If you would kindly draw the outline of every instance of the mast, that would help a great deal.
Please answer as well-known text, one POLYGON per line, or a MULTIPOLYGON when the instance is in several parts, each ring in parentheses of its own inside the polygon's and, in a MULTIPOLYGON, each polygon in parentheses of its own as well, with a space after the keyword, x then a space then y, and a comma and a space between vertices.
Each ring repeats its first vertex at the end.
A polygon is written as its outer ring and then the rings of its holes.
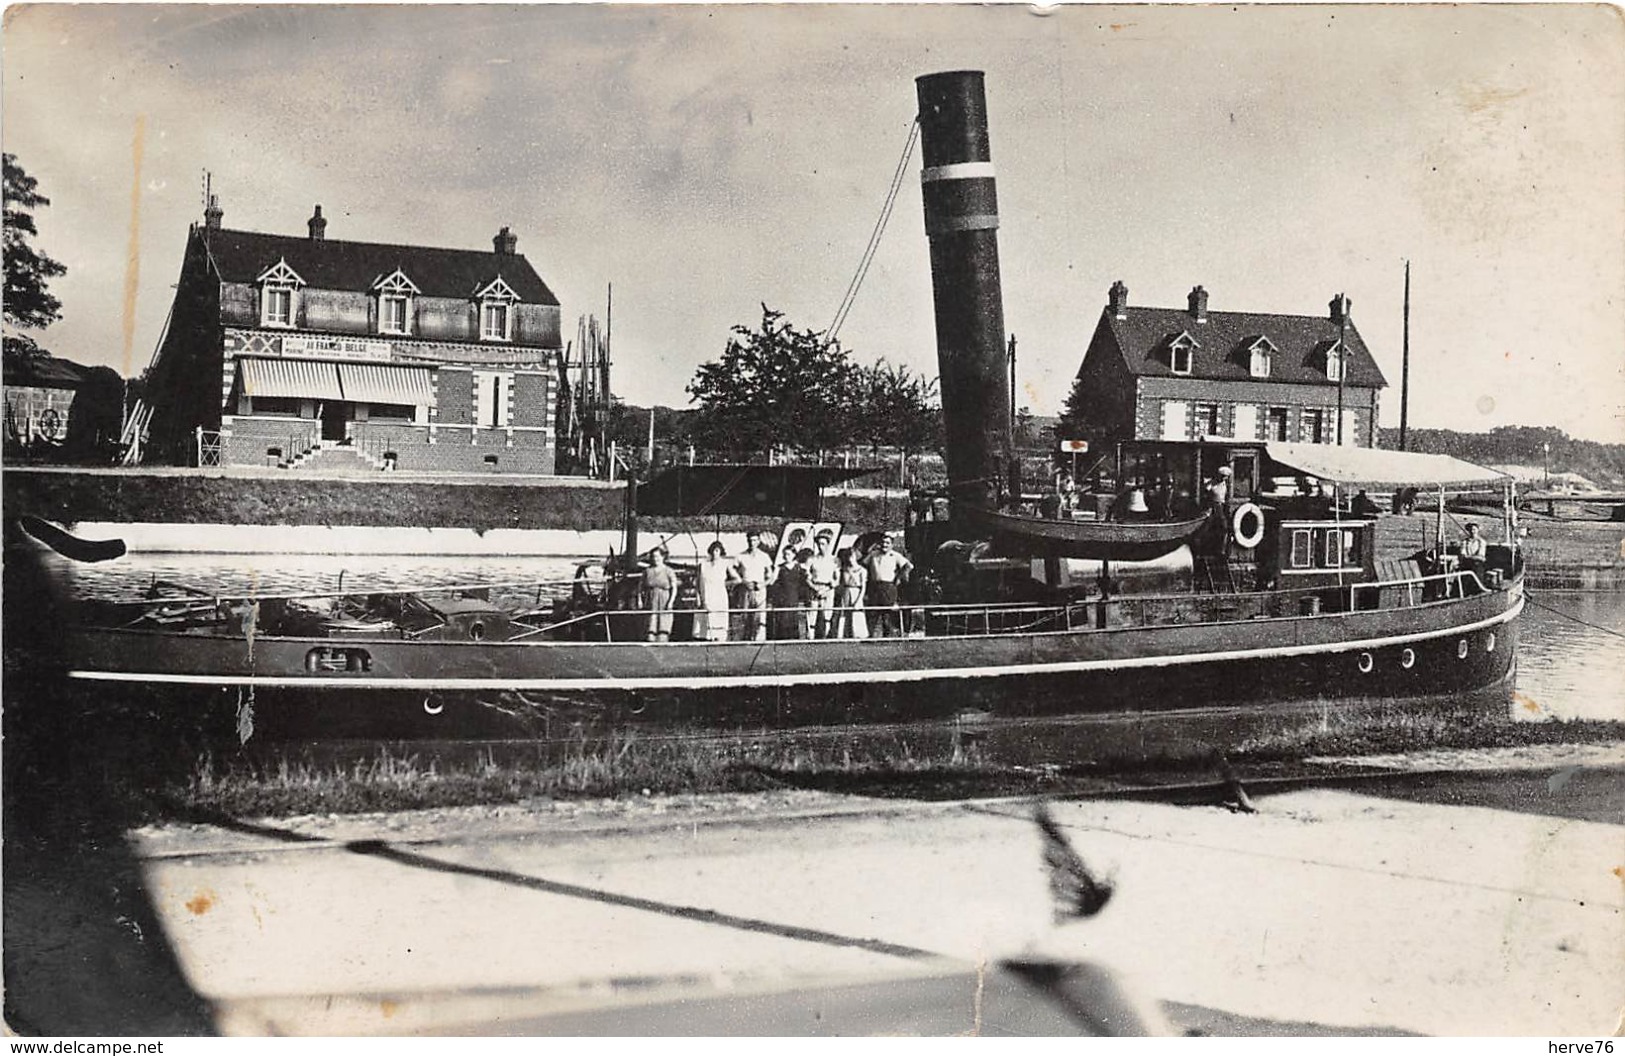
POLYGON ((1401 451, 1407 451, 1408 407, 1409 348, 1410 286, 1410 263, 1407 258, 1405 265, 1403 313, 1403 349, 1401 384, 1400 430, 1399 446, 1401 451))

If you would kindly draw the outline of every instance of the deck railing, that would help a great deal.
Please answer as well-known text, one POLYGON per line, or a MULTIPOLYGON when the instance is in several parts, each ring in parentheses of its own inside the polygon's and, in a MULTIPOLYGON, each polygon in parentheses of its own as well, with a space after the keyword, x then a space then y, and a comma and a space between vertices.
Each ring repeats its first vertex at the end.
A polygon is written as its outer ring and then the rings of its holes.
MULTIPOLYGON (((794 629, 795 633, 767 639, 790 641, 819 637, 816 629, 827 620, 840 628, 851 613, 863 613, 868 624, 866 637, 942 638, 1186 625, 1300 617, 1328 617, 1349 612, 1405 608, 1487 593, 1492 590, 1474 570, 1454 570, 1422 577, 1245 593, 1132 595, 1078 599, 1065 604, 1029 603, 900 603, 896 606, 821 609, 815 605, 726 609, 729 641, 741 641, 745 624, 794 629), (881 616, 897 634, 881 634, 881 616)), ((550 621, 544 616, 545 589, 517 583, 433 587, 414 593, 434 612, 433 597, 485 590, 534 593, 535 608, 529 612, 511 614, 514 630, 505 641, 524 641, 546 636, 599 641, 644 641, 655 618, 670 622, 673 641, 704 641, 700 621, 709 611, 691 606, 676 608, 599 608, 550 621)), ((396 596, 414 592, 342 591, 239 597, 190 594, 144 600, 131 606, 142 613, 122 626, 216 621, 228 628, 241 621, 250 602, 280 601, 304 603, 307 610, 329 601, 335 613, 371 597, 396 596)))

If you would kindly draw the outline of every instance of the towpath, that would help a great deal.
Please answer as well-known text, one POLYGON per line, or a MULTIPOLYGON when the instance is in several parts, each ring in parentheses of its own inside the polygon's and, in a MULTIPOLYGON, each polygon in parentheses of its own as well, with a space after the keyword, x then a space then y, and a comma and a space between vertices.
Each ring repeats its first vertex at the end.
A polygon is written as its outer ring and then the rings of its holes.
MULTIPOLYGON (((1164 1003, 1176 1027, 1219 1033, 1613 1034, 1625 989, 1625 843, 1618 747, 1510 761, 1513 767, 1344 788, 1255 792, 1258 814, 1123 799, 1057 802, 1054 813, 1087 861, 1114 875, 1118 893, 1099 918, 1054 928, 1029 804, 1008 800, 918 803, 801 792, 505 807, 138 829, 127 841, 152 913, 110 928, 130 944, 161 946, 214 1028, 230 1033, 573 1032, 716 1032, 732 1023, 758 1032, 809 1033, 845 1029, 956 1032, 987 1028, 964 981, 999 958, 1024 951, 1110 963, 1164 1003), (858 997, 869 1019, 822 1022, 801 1001, 764 1015, 757 995, 875 979, 907 984, 886 990, 887 1009, 858 997), (144 918, 157 934, 132 935, 144 918)), ((1018 1017, 998 1029, 1045 1031, 1044 1020, 1018 1017)), ((34 975, 41 990, 69 980, 34 975)))

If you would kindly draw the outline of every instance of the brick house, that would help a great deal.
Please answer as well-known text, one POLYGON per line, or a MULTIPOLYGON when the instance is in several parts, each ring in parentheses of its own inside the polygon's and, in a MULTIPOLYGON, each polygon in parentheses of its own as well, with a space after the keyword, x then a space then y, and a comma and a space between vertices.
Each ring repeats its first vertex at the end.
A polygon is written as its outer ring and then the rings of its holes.
POLYGON ((1336 444, 1338 440, 1339 375, 1342 389, 1342 444, 1376 447, 1380 390, 1387 384, 1348 314, 1350 301, 1339 294, 1325 317, 1208 311, 1208 293, 1199 285, 1191 291, 1186 309, 1129 306, 1126 285, 1116 281, 1079 370, 1062 428, 1077 432, 1099 450, 1118 440, 1193 440, 1208 437, 1336 444))
POLYGON ((213 463, 212 451, 199 460, 200 436, 219 434, 218 465, 296 467, 318 464, 357 472, 386 468, 416 471, 554 473, 556 370, 560 347, 560 304, 503 227, 486 251, 329 240, 319 204, 303 237, 224 229, 218 204, 212 198, 203 224, 192 226, 168 326, 148 376, 146 399, 154 411, 148 461, 213 463))

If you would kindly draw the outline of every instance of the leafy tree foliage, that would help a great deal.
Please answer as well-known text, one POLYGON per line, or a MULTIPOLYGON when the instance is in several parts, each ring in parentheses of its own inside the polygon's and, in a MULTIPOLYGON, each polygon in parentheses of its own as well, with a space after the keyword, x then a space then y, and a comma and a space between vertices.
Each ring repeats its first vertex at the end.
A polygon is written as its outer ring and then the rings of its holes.
POLYGON ((759 329, 736 326, 720 360, 702 364, 686 389, 700 410, 694 432, 696 442, 708 448, 730 451, 760 451, 776 445, 817 452, 829 451, 848 443, 858 417, 858 373, 845 349, 812 330, 796 330, 781 313, 765 306, 759 329))
POLYGON ((12 332, 13 328, 43 328, 60 318, 60 301, 48 292, 49 279, 65 274, 65 266, 30 245, 29 238, 38 235, 32 210, 49 204, 49 199, 38 192, 36 179, 25 172, 13 154, 5 153, 3 159, 4 237, 4 318, 7 328, 4 338, 4 354, 7 361, 43 357, 46 353, 31 336, 12 332))
POLYGON ((858 369, 858 406, 860 413, 851 435, 854 439, 861 438, 873 446, 896 447, 909 454, 942 445, 944 428, 938 397, 937 380, 914 374, 906 367, 881 361, 871 366, 858 369))
POLYGON ((856 444, 899 448, 910 454, 941 445, 943 432, 936 382, 883 360, 871 365, 857 365, 846 348, 815 331, 795 329, 783 314, 764 305, 760 328, 735 327, 721 359, 700 365, 687 390, 698 407, 689 437, 702 448, 744 454, 778 446, 821 455, 856 444))

